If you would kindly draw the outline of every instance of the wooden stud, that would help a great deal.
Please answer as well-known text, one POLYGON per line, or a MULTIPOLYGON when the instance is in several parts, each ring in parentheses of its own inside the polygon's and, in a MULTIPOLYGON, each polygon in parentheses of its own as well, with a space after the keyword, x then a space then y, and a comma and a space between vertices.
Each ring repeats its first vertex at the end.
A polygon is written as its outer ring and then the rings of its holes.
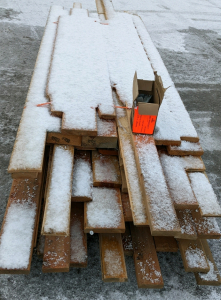
POLYGON ((124 193, 128 194, 127 182, 126 179, 125 172, 123 167, 120 167, 121 176, 122 184, 121 189, 122 193, 124 193))
POLYGON ((103 155, 114 156, 118 156, 118 150, 114 149, 97 149, 99 153, 103 155))
POLYGON ((180 226, 181 230, 181 233, 175 236, 175 238, 187 239, 191 239, 196 240, 197 238, 197 233, 195 228, 195 224, 192 217, 191 212, 190 210, 178 210, 176 211, 180 226))
POLYGON ((179 146, 175 146, 169 145, 167 146, 167 150, 169 155, 181 156, 185 156, 189 155, 194 156, 202 156, 204 152, 202 146, 201 148, 201 144, 199 142, 197 143, 193 143, 189 142, 181 141, 181 145, 179 146))
POLYGON ((49 144, 55 144, 66 145, 77 146, 81 146, 82 136, 72 135, 66 135, 61 133, 55 132, 48 132, 47 135, 46 143, 49 144))
POLYGON ((121 197, 122 204, 124 217, 125 222, 133 222, 132 214, 129 200, 129 195, 127 194, 123 194, 122 192, 121 197))
POLYGON ((156 236, 155 235, 154 240, 157 253, 158 252, 177 252, 178 250, 178 246, 176 241, 174 237, 156 236))

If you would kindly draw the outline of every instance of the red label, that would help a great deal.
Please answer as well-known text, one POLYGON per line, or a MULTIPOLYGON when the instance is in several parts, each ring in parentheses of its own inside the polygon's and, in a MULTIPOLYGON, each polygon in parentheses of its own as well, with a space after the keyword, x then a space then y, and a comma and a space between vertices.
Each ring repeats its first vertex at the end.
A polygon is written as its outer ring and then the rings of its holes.
POLYGON ((146 115, 140 115, 138 112, 138 108, 137 106, 134 110, 134 117, 132 130, 134 133, 147 134, 153 134, 157 117, 158 116, 146 115))

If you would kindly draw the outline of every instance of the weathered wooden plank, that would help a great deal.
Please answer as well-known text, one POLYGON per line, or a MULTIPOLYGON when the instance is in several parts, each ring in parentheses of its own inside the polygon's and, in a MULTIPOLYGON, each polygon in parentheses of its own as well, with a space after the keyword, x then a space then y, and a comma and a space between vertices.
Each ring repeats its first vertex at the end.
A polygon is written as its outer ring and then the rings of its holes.
POLYGON ((122 193, 121 194, 121 198, 123 210, 124 218, 125 222, 133 222, 133 219, 130 205, 129 196, 128 194, 122 193))
POLYGON ((195 277, 198 285, 210 285, 217 286, 221 285, 221 278, 217 267, 214 260, 209 246, 207 241, 205 240, 201 240, 202 244, 207 257, 208 262, 210 267, 210 271, 207 273, 195 273, 195 277))
POLYGON ((118 158, 115 156, 109 156, 98 153, 98 151, 92 151, 92 158, 93 180, 93 186, 98 187, 106 187, 117 188, 121 187, 121 178, 119 165, 118 158))
POLYGON ((139 288, 163 288, 164 285, 162 276, 153 239, 151 235, 149 227, 136 227, 131 222, 131 230, 134 252, 134 260, 137 283, 139 288))
POLYGON ((84 228, 84 232, 88 233, 92 231, 96 233, 121 233, 125 232, 125 225, 122 206, 121 199, 121 194, 119 189, 115 188, 105 188, 93 187, 93 201, 84 203, 84 221, 85 223, 84 228))
POLYGON ((89 151, 75 151, 74 160, 73 180, 72 187, 72 194, 71 198, 72 202, 83 202, 92 201, 92 196, 93 176, 91 164, 91 152, 89 151))
POLYGON ((70 234, 70 266, 79 268, 80 267, 86 267, 87 265, 87 235, 84 231, 84 204, 82 203, 72 203, 71 209, 70 234))
POLYGON ((201 242, 199 239, 194 241, 192 240, 180 239, 179 242, 179 247, 184 266, 186 272, 208 272, 210 269, 206 255, 201 242))
POLYGON ((45 236, 45 242, 43 260, 42 272, 44 273, 61 272, 69 272, 70 264, 70 236, 45 236))
POLYGON ((128 280, 123 249, 123 247, 120 233, 111 234, 109 233, 101 233, 100 235, 99 233, 100 248, 101 262, 102 276, 102 280, 105 282, 124 282, 128 280))
POLYGON ((158 252, 177 252, 178 250, 178 246, 176 241, 174 237, 156 236, 155 235, 154 240, 157 253, 158 252))
POLYGON ((125 232, 121 234, 122 238, 123 247, 124 251, 124 254, 127 256, 133 256, 133 251, 134 253, 133 247, 132 238, 130 230, 130 226, 129 222, 126 222, 125 225, 125 232))
POLYGON ((127 182, 126 179, 125 172, 123 167, 124 166, 120 167, 121 177, 122 184, 121 189, 122 193, 124 193, 128 194, 127 182))
POLYGON ((179 146, 175 146, 169 145, 167 146, 167 150, 170 155, 185 156, 189 155, 194 156, 202 156, 204 152, 202 147, 200 143, 193 143, 185 141, 181 141, 181 145, 179 146))
POLYGON ((47 135, 46 143, 49 144, 55 144, 66 145, 77 146, 81 146, 82 144, 82 136, 72 135, 65 134, 57 132, 48 132, 47 135))
POLYGON ((100 154, 105 155, 112 156, 110 155, 117 156, 118 156, 118 150, 114 149, 100 149, 102 148, 98 149, 100 148, 97 149, 100 154))
POLYGON ((195 224, 192 217, 191 212, 190 210, 178 210, 176 211, 180 226, 181 230, 181 233, 175 236, 175 238, 187 239, 191 239, 196 240, 197 238, 197 233, 195 228, 195 224))

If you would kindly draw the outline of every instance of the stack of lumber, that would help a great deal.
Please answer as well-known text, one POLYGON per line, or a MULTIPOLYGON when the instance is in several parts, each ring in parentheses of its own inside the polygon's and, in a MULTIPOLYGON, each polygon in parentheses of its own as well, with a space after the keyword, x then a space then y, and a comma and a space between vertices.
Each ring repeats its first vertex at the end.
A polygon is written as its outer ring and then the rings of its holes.
POLYGON ((37 247, 37 254, 43 259, 42 272, 68 272, 71 268, 87 267, 87 234, 99 234, 102 279, 106 282, 124 282, 128 280, 125 259, 125 255, 133 256, 138 287, 143 288, 162 288, 164 284, 159 262, 156 252, 176 252, 180 251, 185 271, 194 273, 198 285, 221 285, 221 279, 208 244, 207 239, 219 239, 221 234, 215 218, 221 216, 221 208, 205 172, 205 166, 201 158, 203 151, 191 120, 158 52, 154 46, 140 18, 129 14, 116 13, 108 0, 96 1, 99 18, 92 18, 77 2, 69 12, 58 6, 53 6, 50 11, 17 135, 8 170, 12 174, 13 182, 0 234, 0 273, 26 274, 30 272, 33 249, 37 247), (160 76, 165 92, 163 102, 160 108, 154 135, 136 135, 131 132, 130 116, 132 103, 131 83, 135 70, 143 80, 153 80, 156 73, 160 76))

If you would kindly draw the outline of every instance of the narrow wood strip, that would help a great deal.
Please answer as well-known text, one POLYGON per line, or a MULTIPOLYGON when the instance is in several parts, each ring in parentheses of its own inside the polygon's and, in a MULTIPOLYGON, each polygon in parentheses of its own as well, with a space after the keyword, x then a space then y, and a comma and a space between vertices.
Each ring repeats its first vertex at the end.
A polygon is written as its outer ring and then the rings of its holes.
POLYGON ((70 264, 70 237, 68 236, 45 236, 45 243, 43 260, 42 273, 63 272, 69 272, 70 264))
POLYGON ((214 260, 208 243, 206 240, 201 240, 202 244, 207 257, 210 268, 210 271, 207 273, 195 273, 195 277, 198 285, 210 285, 217 286, 221 285, 221 278, 217 267, 214 260))
POLYGON ((120 167, 121 176, 122 184, 121 189, 122 193, 124 193, 128 194, 127 182, 126 179, 125 172, 123 167, 120 167))
POLYGON ((66 135, 61 133, 55 132, 48 132, 47 135, 46 143, 51 144, 69 145, 74 146, 81 146, 82 136, 72 135, 66 135))
POLYGON ((202 217, 199 210, 195 210, 191 211, 192 215, 195 225, 198 237, 201 239, 218 239, 221 237, 221 233, 217 222, 215 218, 213 217, 202 217))
POLYGON ((72 187, 72 194, 71 198, 72 202, 83 202, 92 201, 92 194, 93 178, 91 162, 91 152, 89 151, 75 151, 74 160, 73 180, 72 187))
POLYGON ((118 156, 118 150, 114 149, 98 149, 98 152, 103 155, 113 156, 111 155, 115 156, 118 156))
POLYGON ((80 267, 86 267, 87 265, 87 235, 84 231, 84 204, 82 203, 72 203, 71 210, 71 221, 70 225, 71 227, 70 232, 71 230, 70 243, 70 266, 79 268, 80 267))
POLYGON ((130 205, 129 196, 128 194, 121 193, 121 198, 123 210, 124 218, 125 222, 133 222, 132 214, 130 205))
POLYGON ((122 238, 123 247, 124 251, 124 254, 127 256, 133 256, 134 251, 133 248, 132 238, 130 229, 130 225, 129 222, 126 222, 125 225, 125 232, 121 234, 122 238))
POLYGON ((92 231, 96 233, 121 233, 125 232, 125 225, 122 206, 121 199, 121 194, 119 189, 104 188, 94 187, 93 190, 93 201, 84 203, 84 221, 85 223, 84 228, 84 232, 88 233, 92 231))
POLYGON ((55 145, 54 147, 52 160, 51 171, 49 178, 49 182, 47 188, 45 209, 42 227, 42 235, 62 235, 66 236, 69 235, 70 225, 71 196, 74 153, 74 149, 73 146, 67 146, 55 145))
POLYGON ((160 161, 156 147, 152 136, 142 135, 133 135, 133 139, 135 151, 135 155, 140 176, 142 184, 142 189, 145 197, 145 201, 148 217, 150 224, 151 234, 155 236, 172 236, 176 235, 180 233, 180 227, 173 204, 172 200, 170 196, 160 161))
POLYGON ((15 173, 11 173, 12 180, 13 179, 30 179, 37 178, 39 173, 35 172, 13 172, 15 173))
POLYGON ((0 274, 29 274, 31 266, 31 262, 36 233, 38 229, 38 214, 37 214, 41 197, 41 189, 42 177, 40 173, 37 179, 13 179, 12 185, 0 233, 0 274))
POLYGON ((202 172, 206 169, 203 161, 201 157, 193 156, 184 156, 180 159, 182 159, 184 168, 187 172, 202 172))
POLYGON ((175 146, 169 145, 167 146, 167 150, 170 155, 185 156, 189 155, 194 156, 202 156, 204 152, 202 147, 200 143, 193 143, 185 141, 181 141, 181 145, 179 146, 175 146))
POLYGON ((178 246, 176 241, 174 237, 169 237, 161 236, 163 237, 157 236, 153 238, 155 239, 154 240, 157 253, 158 252, 177 252, 178 250, 178 246))
POLYGON ((187 239, 191 239, 196 240, 197 238, 197 233, 195 228, 195 224, 192 217, 191 212, 190 210, 178 210, 176 211, 180 226, 181 230, 181 233, 175 236, 175 238, 187 239))
POLYGON ((134 261, 136 274, 137 282, 139 288, 163 288, 164 284, 161 272, 153 239, 151 235, 149 227, 138 227, 134 226, 131 222, 131 230, 134 252, 134 261))
POLYGON ((99 235, 100 246, 101 264, 102 274, 102 278, 104 282, 124 282, 128 280, 125 262, 122 242, 121 238, 121 234, 117 233, 113 234, 103 233, 99 235))
POLYGON ((180 239, 179 242, 179 247, 184 266, 186 272, 203 272, 207 273, 210 269, 206 255, 201 242, 199 239, 194 241, 190 240, 186 240, 180 239))

